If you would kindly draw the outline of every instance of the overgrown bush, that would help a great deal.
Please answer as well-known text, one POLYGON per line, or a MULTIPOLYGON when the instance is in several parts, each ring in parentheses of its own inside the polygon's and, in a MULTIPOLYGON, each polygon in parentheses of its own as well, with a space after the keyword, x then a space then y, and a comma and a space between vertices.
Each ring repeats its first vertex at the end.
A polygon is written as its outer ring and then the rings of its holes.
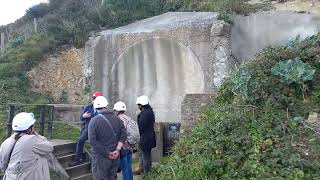
POLYGON ((46 34, 40 33, 39 34, 35 34, 29 38, 23 41, 18 45, 13 48, 7 48, 0 56, 0 103, 16 102, 25 103, 29 103, 35 101, 39 98, 39 95, 32 93, 27 76, 27 72, 35 65, 39 62, 44 54, 54 47, 55 42, 52 36, 46 34))
POLYGON ((320 33, 302 41, 298 40, 286 47, 267 49, 257 57, 255 61, 246 65, 239 70, 228 80, 221 87, 216 98, 203 114, 203 118, 192 131, 192 133, 183 136, 174 148, 173 155, 156 165, 143 179, 233 179, 320 179, 320 132, 313 126, 309 125, 308 117, 310 113, 319 112, 320 62, 318 53, 320 49, 320 33), (271 69, 282 63, 288 63, 284 60, 299 58, 302 62, 315 68, 313 81, 308 81, 308 91, 307 95, 311 100, 305 102, 301 96, 301 89, 299 85, 290 83, 283 83, 283 78, 273 74, 271 69), (253 78, 255 83, 254 91, 249 95, 253 98, 242 98, 248 95, 248 82, 253 78))

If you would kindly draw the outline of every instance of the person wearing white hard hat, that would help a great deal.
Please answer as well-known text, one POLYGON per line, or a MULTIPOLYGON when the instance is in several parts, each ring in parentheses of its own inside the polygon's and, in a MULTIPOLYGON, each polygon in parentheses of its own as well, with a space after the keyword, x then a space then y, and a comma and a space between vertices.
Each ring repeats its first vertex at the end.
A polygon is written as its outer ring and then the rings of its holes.
POLYGON ((141 111, 138 116, 137 119, 138 124, 139 128, 140 136, 139 148, 141 156, 144 173, 147 173, 151 168, 151 152, 152 148, 156 147, 156 138, 154 129, 155 119, 155 115, 152 108, 149 104, 149 99, 147 96, 143 95, 143 96, 138 97, 136 103, 141 111))
POLYGON ((114 113, 107 110, 108 102, 106 98, 102 96, 98 96, 94 101, 93 105, 99 114, 90 120, 88 131, 89 140, 92 148, 91 159, 92 157, 92 174, 93 180, 115 180, 116 176, 120 163, 120 152, 126 140, 126 131, 124 126, 122 122, 114 113))
POLYGON ((123 148, 120 158, 120 165, 122 173, 122 179, 125 180, 133 180, 132 165, 132 159, 133 149, 135 149, 135 146, 138 142, 140 137, 137 123, 133 121, 132 117, 127 116, 125 112, 126 110, 126 106, 124 102, 120 101, 116 103, 115 103, 113 109, 118 118, 121 119, 126 129, 127 133, 127 140, 124 145, 123 148))
POLYGON ((36 133, 34 127, 35 119, 33 113, 21 112, 14 117, 12 123, 12 128, 14 132, 11 137, 10 137, 3 142, 0 147, 0 167, 1 171, 5 171, 5 176, 4 174, 3 180, 16 180, 20 179, 27 180, 50 180, 49 165, 46 157, 53 151, 53 145, 44 137, 36 133))

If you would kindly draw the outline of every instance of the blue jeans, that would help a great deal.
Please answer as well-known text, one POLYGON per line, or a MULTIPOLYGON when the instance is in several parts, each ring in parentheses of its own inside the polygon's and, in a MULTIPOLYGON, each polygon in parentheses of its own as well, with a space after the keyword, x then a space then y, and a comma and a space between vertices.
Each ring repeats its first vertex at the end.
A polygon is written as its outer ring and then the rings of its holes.
POLYGON ((129 150, 124 150, 126 151, 126 155, 124 155, 124 156, 120 158, 120 165, 122 173, 122 180, 133 180, 132 167, 132 152, 129 150))
POLYGON ((80 135, 80 136, 76 145, 76 161, 80 161, 83 160, 83 153, 84 145, 86 141, 87 139, 88 141, 88 127, 86 126, 81 130, 80 135))

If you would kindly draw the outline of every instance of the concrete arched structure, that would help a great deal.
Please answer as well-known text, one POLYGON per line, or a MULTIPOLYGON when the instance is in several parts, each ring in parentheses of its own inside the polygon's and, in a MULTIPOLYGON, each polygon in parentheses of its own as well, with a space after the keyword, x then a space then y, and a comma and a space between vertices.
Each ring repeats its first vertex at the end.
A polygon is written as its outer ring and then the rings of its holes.
POLYGON ((136 97, 144 94, 150 97, 151 104, 155 109, 157 121, 167 122, 165 121, 176 122, 180 122, 181 104, 186 93, 187 94, 199 94, 204 93, 204 76, 202 68, 197 58, 192 50, 182 44, 175 41, 157 37, 157 38, 145 40, 135 44, 124 51, 119 57, 111 69, 110 74, 112 84, 112 88, 106 93, 113 96, 108 97, 113 102, 119 100, 126 102, 130 114, 135 116, 135 110, 137 110, 135 103, 136 97))
POLYGON ((232 63, 229 59, 230 52, 229 27, 224 21, 219 20, 219 13, 205 12, 196 13, 190 12, 180 12, 178 13, 168 13, 140 21, 115 29, 100 32, 91 37, 86 44, 85 53, 85 69, 86 82, 92 90, 101 90, 107 97, 110 102, 110 107, 118 100, 122 100, 127 103, 131 115, 135 117, 138 110, 134 103, 137 96, 145 94, 151 97, 151 103, 156 111, 157 121, 175 122, 181 121, 180 116, 181 107, 180 106, 185 94, 208 94, 213 93, 215 89, 228 74, 228 70, 232 63))

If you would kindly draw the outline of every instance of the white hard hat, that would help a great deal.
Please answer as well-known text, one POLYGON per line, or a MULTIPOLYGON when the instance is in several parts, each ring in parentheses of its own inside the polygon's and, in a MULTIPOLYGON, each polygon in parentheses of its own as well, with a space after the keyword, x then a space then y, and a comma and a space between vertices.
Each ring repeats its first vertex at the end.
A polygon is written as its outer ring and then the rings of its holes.
POLYGON ((141 95, 143 96, 138 97, 136 102, 137 106, 138 104, 142 105, 146 105, 149 104, 149 98, 145 95, 141 95))
POLYGON ((103 108, 107 107, 108 103, 107 99, 103 96, 99 96, 95 98, 93 105, 95 109, 103 108))
POLYGON ((34 115, 33 113, 21 112, 22 113, 18 113, 13 119, 12 123, 12 127, 13 131, 22 131, 27 130, 30 126, 34 125, 35 121, 34 115))
POLYGON ((114 104, 114 108, 113 109, 117 111, 126 111, 126 106, 124 102, 120 101, 114 104))

